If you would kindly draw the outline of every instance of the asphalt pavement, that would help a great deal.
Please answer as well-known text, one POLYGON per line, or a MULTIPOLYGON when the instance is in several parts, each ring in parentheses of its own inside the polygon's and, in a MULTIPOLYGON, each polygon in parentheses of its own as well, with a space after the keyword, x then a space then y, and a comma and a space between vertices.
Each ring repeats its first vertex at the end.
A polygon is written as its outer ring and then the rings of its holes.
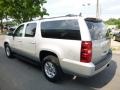
POLYGON ((74 80, 70 77, 64 76, 63 80, 61 82, 57 83, 52 83, 46 80, 42 73, 41 68, 33 64, 26 62, 25 61, 25 60, 21 58, 16 56, 15 58, 10 59, 6 57, 3 46, 2 40, 0 38, 0 90, 93 90, 97 89, 104 90, 119 90, 120 88, 120 55, 118 54, 113 54, 112 62, 111 63, 109 67, 108 67, 103 71, 95 76, 94 76, 90 78, 86 78, 78 77, 74 80))

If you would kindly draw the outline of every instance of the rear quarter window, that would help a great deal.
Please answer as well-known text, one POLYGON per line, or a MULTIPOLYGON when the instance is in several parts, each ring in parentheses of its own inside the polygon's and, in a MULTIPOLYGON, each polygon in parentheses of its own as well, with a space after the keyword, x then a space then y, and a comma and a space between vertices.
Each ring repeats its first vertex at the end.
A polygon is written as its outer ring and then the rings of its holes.
POLYGON ((80 34, 79 25, 77 20, 59 20, 57 21, 50 21, 42 22, 41 25, 41 31, 42 37, 47 38, 62 39, 78 40, 81 40, 80 34))

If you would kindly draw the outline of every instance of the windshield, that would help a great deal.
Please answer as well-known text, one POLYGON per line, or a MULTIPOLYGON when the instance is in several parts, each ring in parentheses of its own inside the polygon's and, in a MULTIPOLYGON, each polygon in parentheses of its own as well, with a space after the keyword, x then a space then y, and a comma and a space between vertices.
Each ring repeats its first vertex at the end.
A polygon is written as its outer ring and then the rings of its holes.
POLYGON ((97 22, 90 21, 86 21, 88 27, 91 35, 92 40, 97 40, 105 38, 107 38, 107 30, 104 23, 101 21, 95 21, 97 22))

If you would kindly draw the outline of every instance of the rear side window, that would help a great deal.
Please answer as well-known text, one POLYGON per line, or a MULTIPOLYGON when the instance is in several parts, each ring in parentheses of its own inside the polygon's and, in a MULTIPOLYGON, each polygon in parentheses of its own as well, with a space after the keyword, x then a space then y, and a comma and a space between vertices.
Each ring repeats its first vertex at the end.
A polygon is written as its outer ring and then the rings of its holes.
POLYGON ((35 36, 36 28, 36 23, 28 23, 26 26, 25 33, 25 37, 34 37, 35 36))
POLYGON ((81 38, 80 39, 80 34, 79 25, 77 20, 59 20, 57 21, 50 21, 42 22, 41 25, 41 31, 42 37, 49 38, 64 39, 76 40, 80 40, 81 38))
POLYGON ((97 22, 93 21, 86 21, 87 25, 91 35, 92 40, 97 40, 105 38, 107 38, 107 30, 104 23, 101 21, 95 21, 97 22))

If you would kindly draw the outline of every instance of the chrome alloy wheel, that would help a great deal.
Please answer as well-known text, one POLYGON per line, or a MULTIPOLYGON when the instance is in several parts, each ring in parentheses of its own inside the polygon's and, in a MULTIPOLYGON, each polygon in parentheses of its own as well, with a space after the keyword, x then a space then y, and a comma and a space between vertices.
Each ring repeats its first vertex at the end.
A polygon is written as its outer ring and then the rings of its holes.
POLYGON ((54 65, 52 65, 54 64, 50 62, 46 62, 44 66, 45 71, 46 75, 50 78, 54 78, 56 74, 56 70, 54 65))

